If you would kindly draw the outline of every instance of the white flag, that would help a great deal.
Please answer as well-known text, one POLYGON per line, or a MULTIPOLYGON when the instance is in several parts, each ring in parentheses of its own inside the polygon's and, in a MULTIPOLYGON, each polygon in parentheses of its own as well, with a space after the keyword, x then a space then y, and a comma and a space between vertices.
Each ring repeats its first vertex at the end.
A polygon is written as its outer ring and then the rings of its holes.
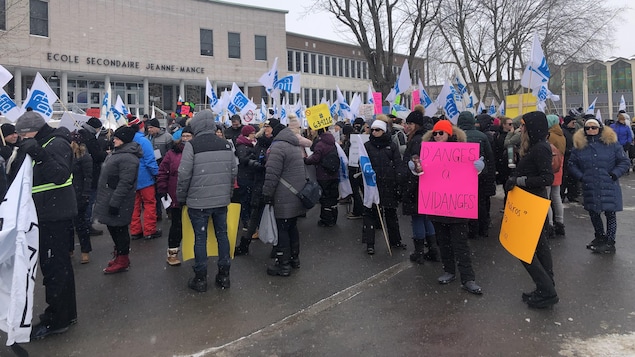
POLYGON ((453 124, 457 124, 459 114, 459 110, 455 100, 454 90, 452 89, 452 85, 446 80, 445 84, 442 89, 437 98, 437 102, 439 107, 443 108, 444 112, 446 116, 453 124))
POLYGON ((585 114, 595 115, 595 109, 597 98, 597 96, 588 108, 585 114))
POLYGON ((431 117, 435 115, 438 110, 437 102, 433 101, 424 88, 420 78, 418 80, 418 89, 420 97, 419 101, 424 107, 424 115, 431 117))
POLYGON ((361 95, 360 97, 359 93, 355 93, 351 101, 350 107, 351 109, 351 116, 350 120, 354 120, 354 118, 358 116, 360 105, 361 107, 362 102, 361 95))
POLYGON ((526 68, 521 79, 521 85, 532 90, 539 100, 546 100, 546 92, 540 89, 543 87, 548 88, 548 81, 551 76, 549 68, 537 34, 534 32, 531 54, 531 56, 526 68), (536 92, 543 92, 544 96, 540 95, 536 92))
POLYGON ((231 92, 229 97, 230 101, 230 106, 233 105, 240 111, 241 115, 243 115, 250 110, 254 111, 258 108, 252 101, 247 98, 236 84, 237 83, 233 83, 231 92))
POLYGON ((500 116, 505 116, 506 112, 505 114, 505 101, 503 100, 499 106, 499 112, 500 116))
POLYGON ((488 114, 493 117, 495 116, 497 111, 494 99, 493 98, 489 108, 488 114))
POLYGON ((13 77, 11 73, 5 68, 1 65, 0 66, 0 88, 4 87, 13 77))
POLYGON ((595 114, 596 119, 600 122, 602 122, 602 118, 601 114, 600 109, 597 109, 596 116, 595 114))
POLYGON ((156 116, 155 108, 155 104, 153 102, 152 107, 151 114, 151 118, 155 118, 156 116))
POLYGON ((368 155, 361 138, 357 140, 359 148, 359 164, 361 169, 364 187, 364 192, 363 203, 365 207, 372 208, 372 204, 380 204, 380 199, 377 184, 375 171, 373 169, 368 155))
POLYGON ((209 99, 209 101, 210 109, 214 112, 218 114, 222 112, 222 107, 221 102, 218 98, 214 90, 214 89, 209 80, 209 78, 206 78, 206 95, 209 99))
POLYGON ((409 61, 405 60, 399 76, 394 87, 388 95, 385 100, 389 102, 389 103, 393 103, 397 95, 407 92, 410 88, 412 84, 409 69, 408 62, 409 61))
POLYGON ((16 104, 0 86, 0 111, 6 118, 12 122, 16 122, 19 117, 24 113, 24 110, 16 105, 16 104))
POLYGON ((348 166, 348 159, 344 151, 339 144, 340 143, 335 143, 337 149, 340 160, 339 181, 339 199, 343 199, 347 197, 353 193, 352 188, 350 184, 348 166))
POLYGON ((373 95, 374 91, 371 86, 371 84, 369 84, 368 87, 368 91, 367 95, 368 97, 367 104, 374 104, 374 100, 373 95))
POLYGON ((281 90, 285 92, 296 93, 301 93, 300 73, 297 74, 292 74, 281 78, 276 81, 273 85, 274 90, 277 89, 281 90))
POLYGON ((271 94, 274 88, 274 85, 278 79, 278 72, 277 67, 278 57, 276 57, 272 66, 270 70, 262 75, 259 79, 259 83, 260 83, 264 86, 266 91, 271 94))
POLYGON ((341 118, 350 119, 348 120, 354 119, 353 114, 351 108, 346 102, 346 100, 338 86, 336 84, 337 101, 333 104, 339 104, 338 116, 341 118))
POLYGON ((268 111, 264 98, 261 98, 260 118, 260 122, 264 122, 268 117, 268 111))
POLYGON ((624 110, 625 112, 626 108, 626 104, 624 96, 622 94, 620 101, 618 110, 624 110))
POLYGON ((44 79, 38 71, 26 99, 23 104, 22 109, 25 110, 30 107, 33 111, 42 115, 47 122, 50 120, 53 113, 53 104, 59 99, 55 93, 44 79))
POLYGON ((7 333, 6 345, 10 346, 16 343, 24 343, 29 342, 32 325, 33 309, 33 296, 37 267, 39 240, 38 222, 36 210, 31 196, 32 184, 32 159, 27 155, 23 162, 17 175, 6 194, 4 200, 0 204, 0 217, 2 217, 2 226, 0 230, 0 329, 7 333))

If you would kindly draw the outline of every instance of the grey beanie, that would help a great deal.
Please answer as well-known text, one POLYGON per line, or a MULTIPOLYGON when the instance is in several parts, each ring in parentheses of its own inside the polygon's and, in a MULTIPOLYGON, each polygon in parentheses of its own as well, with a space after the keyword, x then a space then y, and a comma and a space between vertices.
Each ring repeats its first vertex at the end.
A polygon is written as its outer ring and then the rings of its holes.
POLYGON ((15 125, 15 129, 18 134, 22 134, 30 132, 36 132, 40 130, 46 123, 44 119, 39 113, 32 111, 27 111, 19 117, 15 125))

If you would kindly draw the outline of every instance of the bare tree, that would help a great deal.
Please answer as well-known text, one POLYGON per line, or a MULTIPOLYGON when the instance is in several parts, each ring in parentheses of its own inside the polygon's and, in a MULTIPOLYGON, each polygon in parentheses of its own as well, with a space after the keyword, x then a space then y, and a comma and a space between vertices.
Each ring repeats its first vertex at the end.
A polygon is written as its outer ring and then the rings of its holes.
POLYGON ((22 0, 5 0, 5 8, 0 10, 0 17, 4 17, 4 22, 5 28, 1 29, 0 34, 0 58, 14 52, 19 51, 15 44, 20 32, 25 30, 28 31, 29 19, 29 2, 22 0))
POLYGON ((380 91, 386 96, 396 81, 396 74, 392 71, 395 63, 395 55, 399 50, 403 49, 412 69, 417 54, 424 38, 426 29, 433 21, 438 12, 442 0, 316 0, 313 6, 331 13, 335 15, 336 19, 351 31, 369 65, 369 73, 375 90, 380 91))

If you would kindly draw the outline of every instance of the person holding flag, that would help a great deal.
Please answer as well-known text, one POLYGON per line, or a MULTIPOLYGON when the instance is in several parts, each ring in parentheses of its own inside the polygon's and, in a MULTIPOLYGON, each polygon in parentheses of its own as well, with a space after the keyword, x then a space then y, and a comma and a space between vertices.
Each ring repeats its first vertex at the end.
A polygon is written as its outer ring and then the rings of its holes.
POLYGON ((400 184, 404 170, 399 148, 387 131, 386 118, 380 120, 381 114, 371 125, 371 134, 368 142, 363 145, 368 158, 368 162, 362 162, 362 153, 360 153, 360 166, 364 176, 364 204, 362 240, 367 246, 367 253, 372 256, 375 252, 375 228, 379 226, 381 218, 378 213, 379 210, 385 219, 390 247, 406 249, 406 245, 402 243, 397 213, 397 208, 401 197, 400 184), (374 183, 378 192, 378 199, 374 202, 368 202, 366 195, 372 195, 372 191, 366 188, 374 183), (374 170, 374 182, 369 182, 365 172, 369 169, 374 170), (373 203, 381 208, 373 207, 373 203))
MULTIPOLYGON (((49 126, 38 112, 27 111, 17 119, 15 130, 21 137, 16 161, 21 163, 28 155, 34 160, 32 196, 36 207, 39 224, 39 262, 42 272, 46 295, 47 306, 44 313, 40 315, 40 322, 31 330, 31 339, 42 339, 52 334, 66 333, 70 325, 77 322, 77 316, 74 274, 69 254, 69 243, 73 229, 72 219, 77 215, 77 205, 75 191, 72 185, 72 174, 73 157, 70 141, 70 133, 67 128, 61 127, 56 129, 49 126)), ((8 176, 14 178, 21 164, 11 165, 16 172, 8 176)))

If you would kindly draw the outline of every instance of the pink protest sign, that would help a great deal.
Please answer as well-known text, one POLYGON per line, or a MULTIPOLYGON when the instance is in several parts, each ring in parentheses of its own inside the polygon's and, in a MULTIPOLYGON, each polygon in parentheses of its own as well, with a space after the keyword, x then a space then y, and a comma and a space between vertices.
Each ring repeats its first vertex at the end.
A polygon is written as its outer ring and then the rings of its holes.
POLYGON ((420 155, 423 172, 419 179, 418 204, 418 213, 423 214, 450 217, 477 219, 478 215, 478 174, 473 164, 479 157, 479 143, 449 142, 422 142, 420 155))
POLYGON ((416 105, 420 104, 420 94, 418 90, 416 90, 412 92, 412 101, 411 108, 413 108, 413 110, 416 105))
POLYGON ((373 92, 373 101, 375 110, 375 114, 382 114, 382 106, 383 102, 382 93, 380 92, 373 92))

